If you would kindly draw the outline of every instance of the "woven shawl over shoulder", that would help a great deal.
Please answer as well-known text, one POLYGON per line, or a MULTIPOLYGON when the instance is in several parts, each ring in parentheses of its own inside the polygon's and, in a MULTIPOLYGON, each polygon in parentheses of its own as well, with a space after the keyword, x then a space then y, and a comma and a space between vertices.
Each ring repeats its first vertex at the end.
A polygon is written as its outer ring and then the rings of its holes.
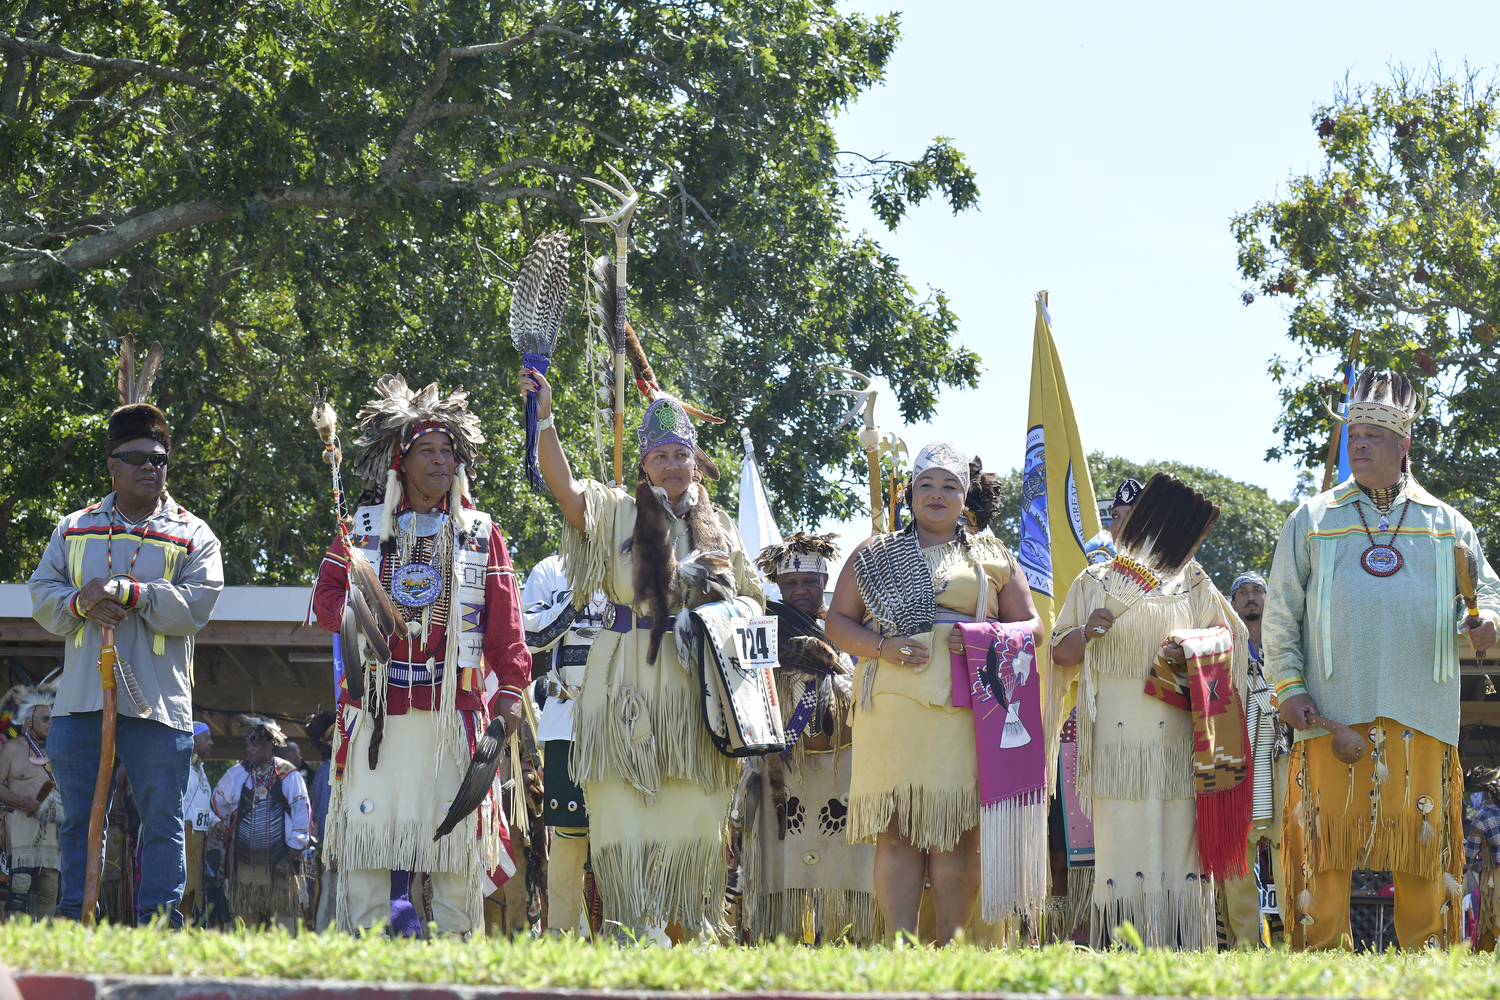
POLYGON ((932 630, 937 613, 936 594, 931 572, 925 561, 913 526, 905 531, 874 536, 853 556, 856 582, 866 608, 875 621, 889 634, 915 635, 932 630))

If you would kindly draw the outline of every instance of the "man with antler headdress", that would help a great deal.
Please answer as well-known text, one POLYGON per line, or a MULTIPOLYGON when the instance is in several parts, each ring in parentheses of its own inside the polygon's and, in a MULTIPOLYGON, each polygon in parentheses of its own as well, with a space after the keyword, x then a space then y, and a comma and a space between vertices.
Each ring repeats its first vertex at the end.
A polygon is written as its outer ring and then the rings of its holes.
POLYGON ((1456 945, 1462 934, 1461 892, 1463 775, 1457 746, 1460 715, 1458 636, 1465 632, 1477 654, 1494 645, 1500 614, 1500 584, 1468 519, 1417 484, 1410 471, 1411 427, 1424 402, 1405 375, 1368 368, 1355 381, 1345 420, 1351 478, 1299 505, 1283 528, 1273 559, 1262 626, 1266 668, 1278 696, 1280 717, 1296 730, 1283 824, 1282 851, 1289 939, 1296 948, 1350 948, 1350 872, 1357 867, 1390 870, 1395 878, 1395 933, 1403 948, 1456 945), (1350 726, 1366 744, 1353 764, 1336 757, 1330 726, 1350 726), (1470 583, 1464 594, 1470 607, 1458 603, 1462 579, 1470 583))
MULTIPOLYGON (((10 871, 9 889, 4 904, 5 919, 22 913, 38 920, 52 917, 59 895, 61 854, 59 838, 61 799, 52 777, 47 748, 52 706, 57 695, 54 683, 20 685, 13 689, 0 706, 16 705, 9 719, 19 732, 0 746, 0 806, 3 810, 4 843, 10 871)), ((0 737, 7 727, 0 725, 0 737)))
POLYGON ((441 934, 466 934, 483 927, 484 880, 497 871, 499 882, 515 872, 503 808, 493 790, 493 754, 477 754, 494 719, 504 720, 506 732, 516 732, 531 666, 522 624, 518 589, 504 538, 492 518, 473 507, 468 473, 479 461, 483 436, 463 389, 442 397, 435 383, 413 392, 400 375, 381 376, 377 396, 363 407, 354 471, 372 487, 353 516, 352 553, 339 536, 324 559, 314 597, 314 611, 321 626, 339 632, 350 597, 376 604, 380 624, 371 644, 384 647, 352 676, 346 675, 334 745, 335 761, 324 847, 338 865, 339 926, 351 931, 389 920, 390 870, 427 872, 433 891, 433 915, 441 934), (372 589, 350 592, 351 566, 372 589), (438 832, 446 812, 456 825, 438 832), (476 815, 451 816, 471 806, 476 815))
POLYGON ((277 925, 296 931, 306 884, 301 854, 310 844, 311 807, 304 777, 299 769, 276 752, 288 744, 277 721, 254 715, 241 715, 246 756, 226 771, 212 794, 212 811, 226 827, 227 874, 226 889, 233 917, 251 926, 277 925))
POLYGON ((849 844, 847 834, 852 755, 847 717, 853 698, 851 658, 833 646, 824 633, 829 572, 837 555, 836 534, 815 535, 801 532, 762 549, 757 563, 767 578, 779 588, 782 600, 769 602, 766 613, 778 616, 778 668, 775 679, 789 751, 747 761, 754 773, 745 776, 743 859, 746 940, 802 939, 810 925, 819 940, 827 942, 846 932, 855 942, 872 943, 882 932, 874 891, 875 846, 867 843, 849 844))
POLYGON ((146 401, 162 357, 160 344, 153 344, 138 377, 128 339, 121 347, 120 405, 107 419, 105 462, 115 489, 106 498, 61 519, 29 583, 34 617, 45 629, 64 638, 64 667, 53 715, 48 751, 63 800, 61 915, 79 920, 84 897, 89 822, 101 752, 103 695, 98 664, 106 630, 112 630, 121 682, 115 743, 141 812, 141 876, 137 908, 143 919, 164 911, 176 926, 183 920, 177 910, 185 882, 182 800, 187 784, 193 744, 191 673, 195 634, 207 624, 224 584, 219 542, 207 524, 174 500, 165 490, 172 436, 163 412, 146 401))

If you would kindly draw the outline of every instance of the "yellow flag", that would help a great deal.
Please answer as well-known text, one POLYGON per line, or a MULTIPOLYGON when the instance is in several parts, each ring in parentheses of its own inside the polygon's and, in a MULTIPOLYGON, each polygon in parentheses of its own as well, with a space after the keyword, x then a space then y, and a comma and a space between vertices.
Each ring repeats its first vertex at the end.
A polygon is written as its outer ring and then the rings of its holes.
POLYGON ((1084 544, 1102 529, 1086 455, 1081 444, 1069 393, 1052 334, 1043 292, 1037 296, 1025 457, 1023 471, 1021 527, 1017 557, 1025 574, 1046 633, 1050 631, 1070 585, 1087 564, 1084 544))

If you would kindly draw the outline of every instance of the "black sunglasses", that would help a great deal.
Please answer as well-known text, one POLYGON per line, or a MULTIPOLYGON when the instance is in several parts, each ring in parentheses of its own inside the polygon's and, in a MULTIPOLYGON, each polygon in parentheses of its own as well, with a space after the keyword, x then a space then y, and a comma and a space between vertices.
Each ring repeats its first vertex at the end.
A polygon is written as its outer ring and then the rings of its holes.
POLYGON ((165 469, 169 461, 168 453, 152 451, 127 451, 113 454, 111 458, 119 459, 132 466, 142 466, 148 463, 159 469, 165 469))

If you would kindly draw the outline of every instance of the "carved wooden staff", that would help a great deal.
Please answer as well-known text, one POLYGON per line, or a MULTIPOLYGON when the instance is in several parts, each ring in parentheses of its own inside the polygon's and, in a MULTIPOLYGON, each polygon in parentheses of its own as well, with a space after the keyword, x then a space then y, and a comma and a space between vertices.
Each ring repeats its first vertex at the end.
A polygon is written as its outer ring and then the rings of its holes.
POLYGON ((611 165, 605 165, 625 187, 623 192, 596 178, 584 178, 585 182, 592 184, 618 199, 622 205, 615 213, 607 214, 596 202, 589 201, 597 216, 582 221, 608 225, 614 231, 616 246, 614 334, 612 346, 614 370, 614 476, 616 485, 623 485, 623 447, 625 392, 627 305, 628 292, 627 269, 629 224, 639 201, 639 195, 625 176, 611 165))
POLYGON ((104 844, 104 827, 115 757, 118 704, 115 670, 117 657, 113 628, 102 628, 103 637, 98 662, 103 694, 103 709, 99 768, 89 817, 86 873, 81 918, 86 927, 94 924, 101 880, 104 844))
POLYGON ((831 390, 829 394, 841 394, 855 397, 853 406, 835 427, 835 431, 850 423, 858 416, 863 415, 863 423, 859 435, 859 442, 867 456, 872 534, 884 533, 888 528, 882 490, 883 479, 880 461, 880 435, 875 423, 874 408, 877 391, 868 377, 852 369, 829 365, 829 369, 853 376, 864 383, 863 388, 831 390))

